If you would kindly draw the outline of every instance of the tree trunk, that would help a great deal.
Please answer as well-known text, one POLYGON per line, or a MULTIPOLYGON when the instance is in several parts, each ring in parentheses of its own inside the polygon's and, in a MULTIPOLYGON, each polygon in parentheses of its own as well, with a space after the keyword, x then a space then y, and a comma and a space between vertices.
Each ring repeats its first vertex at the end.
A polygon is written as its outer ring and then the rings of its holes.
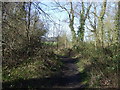
POLYGON ((78 31, 78 41, 82 41, 83 43, 84 40, 84 36, 85 28, 84 25, 85 27, 85 22, 89 13, 90 9, 92 4, 91 3, 87 9, 86 14, 85 11, 85 7, 83 1, 82 3, 82 10, 80 12, 80 20, 79 21, 80 25, 78 31))
POLYGON ((115 18, 115 42, 113 42, 117 44, 120 43, 120 0, 118 3, 118 8, 115 18))
POLYGON ((104 39, 103 41, 104 37, 103 39, 104 34, 103 25, 104 27, 103 22, 106 9, 106 1, 108 0, 103 0, 103 4, 102 9, 100 13, 100 16, 98 18, 98 28, 99 32, 98 30, 99 36, 100 44, 103 48, 104 44, 104 39))
POLYGON ((118 3, 118 40, 120 44, 120 0, 118 3))
POLYGON ((30 44, 30 38, 29 34, 30 26, 30 18, 31 6, 31 2, 29 2, 29 7, 28 14, 28 18, 27 31, 27 37, 30 44))
POLYGON ((70 2, 70 5, 71 7, 70 11, 71 15, 70 13, 69 19, 70 23, 69 26, 71 30, 72 36, 72 41, 74 46, 76 43, 76 34, 74 28, 74 12, 72 2, 70 2))
POLYGON ((30 22, 31 10, 31 2, 29 2, 28 13, 28 17, 27 30, 27 34, 28 44, 27 55, 30 56, 30 48, 31 50, 30 43, 31 42, 30 39, 29 31, 30 29, 30 22))
POLYGON ((76 38, 76 34, 73 26, 74 22, 70 20, 70 24, 69 25, 72 35, 72 40, 73 44, 75 44, 76 38))

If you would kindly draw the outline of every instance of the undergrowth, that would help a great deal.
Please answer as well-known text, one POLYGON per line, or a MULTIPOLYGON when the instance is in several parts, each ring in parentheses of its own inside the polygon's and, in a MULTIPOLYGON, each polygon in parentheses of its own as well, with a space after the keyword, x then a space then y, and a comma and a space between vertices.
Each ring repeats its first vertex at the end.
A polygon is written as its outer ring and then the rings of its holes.
MULTIPOLYGON (((120 49, 119 47, 114 45, 112 46, 101 48, 103 47, 98 47, 96 48, 93 44, 89 43, 82 43, 82 44, 73 48, 73 52, 78 53, 77 58, 79 58, 79 62, 77 64, 78 68, 80 72, 86 72, 89 78, 87 81, 87 82, 89 85, 89 87, 94 88, 107 88, 105 87, 110 88, 117 88, 118 86, 118 73, 120 69, 118 66, 120 58, 120 52, 119 54, 120 49)), ((75 57, 74 55, 73 57, 75 57)))

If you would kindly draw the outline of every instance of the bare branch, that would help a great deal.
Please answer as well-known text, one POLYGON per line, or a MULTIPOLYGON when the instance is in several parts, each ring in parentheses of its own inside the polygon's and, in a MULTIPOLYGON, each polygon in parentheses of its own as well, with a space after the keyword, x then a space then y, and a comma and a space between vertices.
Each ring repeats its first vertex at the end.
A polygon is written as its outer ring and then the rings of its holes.
POLYGON ((87 11, 85 15, 85 19, 86 19, 89 13, 90 9, 92 5, 91 3, 87 9, 87 11))
POLYGON ((108 0, 103 0, 103 4, 101 13, 100 14, 100 18, 103 18, 105 14, 106 6, 106 1, 108 0))
POLYGON ((93 14, 98 18, 100 17, 94 12, 90 12, 93 14))
POLYGON ((95 29, 90 29, 87 25, 86 28, 93 32, 94 30, 95 29))
POLYGON ((70 19, 71 17, 71 16, 68 10, 66 9, 68 8, 66 8, 61 5, 59 5, 61 4, 55 1, 56 4, 67 12, 69 16, 70 19))

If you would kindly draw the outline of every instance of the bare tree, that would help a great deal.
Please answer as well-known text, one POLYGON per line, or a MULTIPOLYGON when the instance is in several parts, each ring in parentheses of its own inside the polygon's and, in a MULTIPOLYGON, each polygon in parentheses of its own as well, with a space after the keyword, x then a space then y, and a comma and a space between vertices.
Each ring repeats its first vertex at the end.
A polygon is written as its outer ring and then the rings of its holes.
POLYGON ((59 6, 57 7, 59 7, 67 12, 69 20, 69 27, 72 33, 72 41, 74 45, 76 42, 76 34, 74 28, 74 16, 75 18, 74 13, 75 13, 74 10, 73 6, 73 2, 69 2, 68 5, 70 6, 70 10, 64 6, 62 5, 58 2, 55 3, 59 6))
POLYGON ((92 22, 90 15, 88 15, 88 19, 91 27, 93 28, 91 29, 87 27, 90 31, 94 33, 95 43, 95 48, 97 45, 97 41, 99 41, 97 31, 96 33, 97 27, 97 19, 96 14, 95 16, 96 12, 96 7, 97 7, 95 3, 94 4, 94 8, 93 6, 94 12, 92 13, 95 13, 93 16, 94 17, 94 21, 92 22))
POLYGON ((103 46, 104 45, 104 40, 103 39, 104 39, 104 23, 103 23, 105 12, 106 11, 106 4, 108 3, 106 2, 107 0, 103 0, 103 4, 102 4, 102 7, 100 12, 100 15, 97 15, 97 12, 96 12, 96 6, 94 5, 94 12, 92 12, 94 14, 94 22, 91 21, 90 19, 90 16, 89 16, 89 22, 90 22, 90 24, 93 30, 90 29, 92 33, 93 32, 95 36, 95 47, 96 45, 100 45, 103 46), (98 22, 97 22, 98 21, 98 22), (97 23, 96 22, 97 22, 97 23))

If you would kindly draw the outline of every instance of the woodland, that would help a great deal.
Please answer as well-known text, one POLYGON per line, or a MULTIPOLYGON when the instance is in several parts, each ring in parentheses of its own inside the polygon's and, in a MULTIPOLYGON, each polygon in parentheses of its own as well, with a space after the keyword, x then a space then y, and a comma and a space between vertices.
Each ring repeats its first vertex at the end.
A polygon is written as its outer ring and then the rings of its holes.
POLYGON ((69 2, 62 2, 54 0, 55 1, 47 3, 43 2, 2 2, 2 88, 26 88, 30 89, 39 88, 119 88, 120 54, 120 1, 116 2, 109 2, 106 0, 101 1, 103 2, 85 2, 81 0, 81 2, 77 2, 73 1, 69 2), (56 14, 62 17, 55 18, 56 14), (64 29, 65 25, 69 28, 64 29), (56 33, 55 33, 51 30, 56 30, 56 33), (49 12, 48 12, 46 8, 49 8, 49 12), (51 37, 49 33, 52 33, 51 37))

